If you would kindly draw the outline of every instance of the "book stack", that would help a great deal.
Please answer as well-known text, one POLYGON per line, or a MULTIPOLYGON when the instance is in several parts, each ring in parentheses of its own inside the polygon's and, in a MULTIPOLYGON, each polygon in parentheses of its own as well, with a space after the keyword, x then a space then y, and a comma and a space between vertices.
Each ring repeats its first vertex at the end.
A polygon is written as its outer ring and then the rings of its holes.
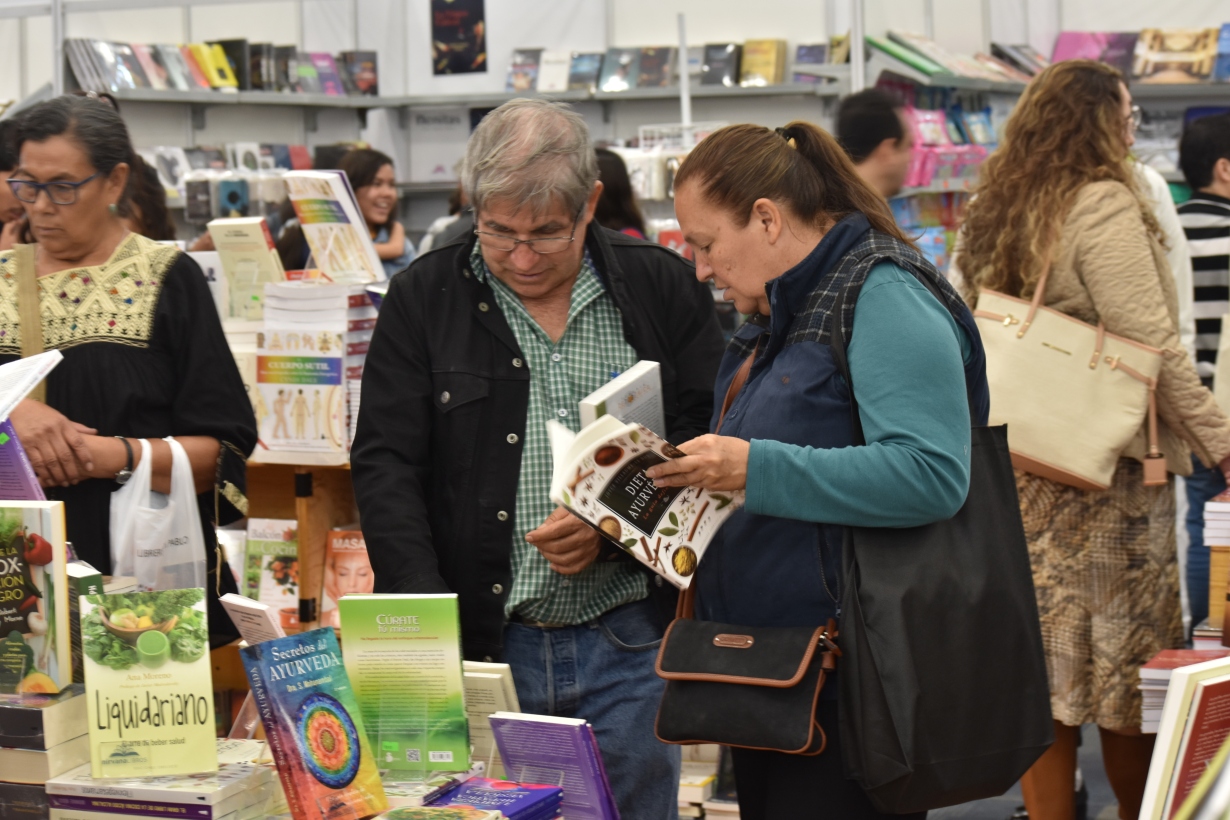
POLYGON ((47 781, 46 788, 51 820, 116 820, 120 818, 162 816, 205 818, 209 820, 253 820, 266 817, 266 807, 273 793, 275 780, 271 767, 246 763, 220 764, 218 772, 153 777, 100 779, 92 777, 88 764, 47 781))
POLYGON ((1230 491, 1225 491, 1205 503, 1203 515, 1204 527, 1203 531, 1204 543, 1209 549, 1209 570, 1208 627, 1225 629, 1223 623, 1228 590, 1227 581, 1230 577, 1230 491))
POLYGON ((86 701, 80 684, 67 688, 58 694, 9 696, 0 700, 0 817, 46 817, 48 809, 44 784, 50 778, 61 774, 90 760, 86 701))
POLYGON ((1219 751, 1230 735, 1230 656, 1178 667, 1171 675, 1159 724, 1140 814, 1141 820, 1161 820, 1173 817, 1189 796, 1196 792, 1202 774, 1214 763, 1219 751))
POLYGON ((1224 632, 1219 626, 1212 626, 1207 618, 1193 628, 1193 648, 1197 650, 1214 650, 1223 648, 1222 638, 1224 632))
POLYGON ((342 453, 348 451, 357 422, 358 402, 364 362, 378 313, 362 285, 345 285, 311 280, 265 284, 265 315, 263 336, 259 338, 257 384, 261 403, 257 412, 262 444, 269 449, 320 451, 342 453))
POLYGON ((717 761, 686 761, 682 762, 678 800, 680 817, 704 817, 702 804, 713 796, 717 775, 717 761))
POLYGON ((1221 649, 1198 650, 1179 649, 1161 651, 1140 669, 1140 687, 1143 696, 1142 715, 1142 732, 1153 733, 1158 731, 1168 687, 1175 670, 1192 665, 1230 657, 1230 649, 1221 649))
POLYGON ((486 811, 495 811, 506 820, 555 820, 559 818, 563 799, 563 789, 557 786, 496 780, 484 777, 476 777, 468 780, 432 801, 429 805, 433 807, 448 807, 486 811))

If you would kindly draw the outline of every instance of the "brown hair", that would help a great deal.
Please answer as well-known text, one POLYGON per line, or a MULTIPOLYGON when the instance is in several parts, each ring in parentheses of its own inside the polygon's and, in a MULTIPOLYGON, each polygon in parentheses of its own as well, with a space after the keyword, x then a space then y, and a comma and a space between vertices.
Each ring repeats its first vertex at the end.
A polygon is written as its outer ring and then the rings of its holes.
POLYGON ((706 200, 728 212, 738 224, 745 225, 751 217, 752 206, 758 199, 767 198, 786 207, 795 217, 819 227, 857 212, 865 215, 873 228, 912 246, 893 218, 887 202, 861 179, 848 155, 829 133, 811 123, 796 121, 776 130, 748 123, 723 127, 701 141, 682 163, 675 177, 676 188, 695 178, 706 200))
POLYGON ((956 260, 967 282, 967 297, 973 302, 982 288, 1028 297, 1061 233, 1062 224, 1082 188, 1090 183, 1113 180, 1126 186, 1138 200, 1142 219, 1149 233, 1164 242, 1164 237, 1150 206, 1145 201, 1129 161, 1120 85, 1125 81, 1121 73, 1108 65, 1086 60, 1070 60, 1051 65, 1030 83, 1007 122, 998 149, 982 165, 979 184, 968 207, 962 230, 963 247, 956 260))

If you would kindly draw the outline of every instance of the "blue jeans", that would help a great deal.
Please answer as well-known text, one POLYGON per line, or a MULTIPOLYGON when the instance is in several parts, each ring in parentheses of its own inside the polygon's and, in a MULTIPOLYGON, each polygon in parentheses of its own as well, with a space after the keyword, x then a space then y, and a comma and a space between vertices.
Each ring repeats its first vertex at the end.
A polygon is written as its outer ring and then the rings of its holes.
POLYGON ((652 601, 644 600, 617 607, 589 623, 569 627, 538 628, 510 622, 504 632, 504 660, 511 666, 521 708, 526 713, 582 718, 592 723, 622 820, 675 820, 677 813, 681 750, 658 741, 653 730, 664 683, 653 671, 662 632, 652 601))
POLYGON ((1189 538, 1186 566, 1186 574, 1189 602, 1193 627, 1208 617, 1210 554, 1203 537, 1203 507, 1206 502, 1227 488, 1223 473, 1217 468, 1205 468, 1199 460, 1193 456, 1193 474, 1185 479, 1188 508, 1186 516, 1186 526, 1189 538))

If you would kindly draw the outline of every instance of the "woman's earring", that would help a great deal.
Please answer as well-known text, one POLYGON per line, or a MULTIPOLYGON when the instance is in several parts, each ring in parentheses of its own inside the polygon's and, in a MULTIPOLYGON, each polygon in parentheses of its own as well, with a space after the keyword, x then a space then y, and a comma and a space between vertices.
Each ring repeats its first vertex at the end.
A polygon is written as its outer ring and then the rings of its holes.
POLYGON ((116 203, 113 203, 108 206, 108 212, 113 216, 117 216, 119 212, 118 207, 116 203))

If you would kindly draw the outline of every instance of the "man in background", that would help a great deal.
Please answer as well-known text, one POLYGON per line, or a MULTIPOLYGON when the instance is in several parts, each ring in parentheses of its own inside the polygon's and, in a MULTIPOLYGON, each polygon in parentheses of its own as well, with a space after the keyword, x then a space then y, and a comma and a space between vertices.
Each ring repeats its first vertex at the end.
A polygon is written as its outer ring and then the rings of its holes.
MULTIPOLYGON (((1205 385, 1213 388, 1224 315, 1230 312, 1230 113, 1198 118, 1187 125, 1180 143, 1180 167, 1194 193, 1190 200, 1177 207, 1191 256, 1194 300, 1196 367, 1205 385)), ((1189 601, 1193 626, 1208 617, 1209 573, 1209 550, 1203 539, 1203 505, 1227 486, 1218 468, 1207 469, 1193 456, 1193 474, 1186 479, 1188 506, 1186 522, 1189 538, 1186 572, 1189 601)))
POLYGON ((872 88, 851 95, 842 100, 837 117, 836 136, 853 161, 860 176, 874 189, 887 199, 899 193, 904 184, 913 152, 913 133, 906 120, 903 106, 894 96, 880 89, 872 88))

